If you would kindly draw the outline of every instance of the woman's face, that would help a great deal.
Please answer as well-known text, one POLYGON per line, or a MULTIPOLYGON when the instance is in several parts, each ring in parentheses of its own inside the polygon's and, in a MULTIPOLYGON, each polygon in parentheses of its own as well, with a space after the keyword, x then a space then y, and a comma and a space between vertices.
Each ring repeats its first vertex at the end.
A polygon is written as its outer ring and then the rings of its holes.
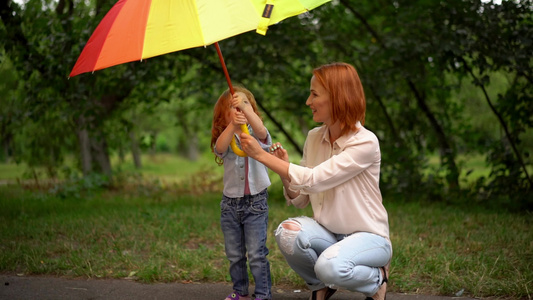
POLYGON ((308 105, 312 111, 314 121, 319 123, 323 123, 329 126, 331 122, 331 117, 330 98, 329 94, 324 87, 320 84, 318 80, 313 76, 310 82, 310 94, 305 104, 308 105))

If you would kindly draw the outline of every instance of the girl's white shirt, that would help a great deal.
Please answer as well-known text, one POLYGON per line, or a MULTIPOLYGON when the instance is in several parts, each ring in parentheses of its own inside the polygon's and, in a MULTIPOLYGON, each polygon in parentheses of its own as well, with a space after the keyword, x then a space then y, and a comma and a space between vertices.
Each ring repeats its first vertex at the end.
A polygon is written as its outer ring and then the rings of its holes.
MULTIPOLYGON (((224 185, 223 194, 227 197, 234 198, 243 197, 245 188, 245 164, 248 164, 248 182, 251 196, 257 194, 266 188, 271 184, 266 166, 252 158, 248 157, 241 157, 237 155, 228 147, 224 153, 217 153, 215 144, 214 149, 214 153, 223 159, 224 173, 223 179, 224 185)), ((272 139, 270 134, 267 129, 267 133, 266 144, 256 138, 263 149, 267 152, 272 143, 272 139)), ((255 137, 252 127, 248 125, 248 128, 251 135, 255 137)), ((235 136, 238 146, 240 146, 240 138, 236 133, 235 136)))

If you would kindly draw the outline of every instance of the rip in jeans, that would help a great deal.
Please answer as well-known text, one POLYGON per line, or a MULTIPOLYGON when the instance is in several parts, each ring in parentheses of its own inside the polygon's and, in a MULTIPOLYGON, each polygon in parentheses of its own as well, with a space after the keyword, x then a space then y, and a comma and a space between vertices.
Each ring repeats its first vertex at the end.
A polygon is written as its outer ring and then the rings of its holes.
POLYGON ((294 254, 294 247, 296 238, 298 234, 301 229, 301 224, 293 219, 289 219, 281 223, 278 227, 275 234, 276 237, 279 237, 279 246, 282 251, 290 255, 294 254))

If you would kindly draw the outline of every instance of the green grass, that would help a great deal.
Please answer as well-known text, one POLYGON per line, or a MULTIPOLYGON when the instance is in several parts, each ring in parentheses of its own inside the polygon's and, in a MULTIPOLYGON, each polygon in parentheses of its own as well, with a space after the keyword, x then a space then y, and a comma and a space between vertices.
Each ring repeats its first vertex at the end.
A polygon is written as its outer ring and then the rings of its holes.
POLYGON ((440 204, 422 205, 415 203, 393 204, 388 207, 391 224, 391 237, 394 247, 394 253, 392 265, 393 284, 403 290, 425 293, 438 293, 444 295, 452 295, 463 289, 469 294, 476 297, 498 296, 521 297, 531 297, 531 286, 533 282, 533 234, 531 230, 532 220, 531 214, 519 215, 507 213, 445 206, 440 204))
MULTIPOLYGON (((227 281, 227 264, 224 253, 223 239, 219 226, 219 209, 220 193, 211 193, 200 196, 168 194, 162 197, 138 196, 121 193, 98 193, 79 199, 62 199, 37 192, 26 191, 14 186, 0 187, 0 234, 0 270, 28 274, 49 274, 79 277, 98 277, 121 278, 133 275, 138 279, 146 282, 183 280, 204 281, 227 281)), ((297 278, 287 269, 280 253, 272 253, 270 259, 280 261, 272 268, 277 278, 284 280, 292 276, 292 282, 297 278)), ((297 213, 294 208, 285 209, 278 198, 278 203, 271 204, 284 212, 272 217, 269 232, 274 232, 274 226, 284 218, 297 213)), ((269 237, 269 248, 275 249, 274 239, 269 237)))
MULTIPOLYGON (((47 275, 89 278, 130 278, 145 282, 195 281, 200 282, 229 282, 227 261, 224 254, 223 239, 219 226, 220 172, 214 163, 209 167, 200 163, 182 166, 179 158, 161 157, 154 161, 144 160, 147 177, 138 178, 124 177, 110 190, 91 189, 88 184, 48 189, 37 189, 33 186, 0 185, 0 272, 30 275, 47 275), (160 175, 165 175, 173 182, 166 184, 156 179, 160 175), (162 162, 167 168, 158 167, 162 162)), ((533 279, 533 233, 531 229, 532 217, 530 213, 516 214, 478 208, 468 205, 461 207, 432 203, 405 202, 400 199, 386 198, 384 203, 389 213, 391 235, 394 251, 388 291, 453 296, 464 289, 464 295, 472 297, 520 298, 531 299, 533 279)), ((273 175, 274 184, 270 189, 270 204, 268 243, 274 286, 286 286, 305 289, 304 282, 288 267, 275 243, 273 232, 280 222, 290 216, 311 215, 310 208, 303 210, 285 206, 279 182, 273 175)))
MULTIPOLYGON (((221 175, 223 172, 223 167, 218 168, 214 161, 214 156, 210 152, 209 154, 205 154, 196 161, 192 161, 176 155, 172 154, 142 155, 142 174, 146 176, 153 177, 163 178, 171 181, 175 181, 186 177, 190 174, 207 169, 216 169, 221 175)), ((113 158, 112 161, 114 168, 125 172, 136 172, 131 156, 126 156, 125 160, 121 163, 117 158, 113 158)))
MULTIPOLYGON (((157 178, 161 180, 172 182, 179 181, 191 174, 204 170, 214 171, 218 174, 223 174, 223 168, 216 165, 214 161, 214 157, 212 153, 206 153, 199 157, 198 161, 192 161, 174 154, 162 153, 155 155, 144 154, 141 159, 142 165, 141 170, 137 170, 134 165, 131 155, 126 155, 122 161, 116 156, 111 157, 111 164, 114 171, 118 173, 128 173, 126 174, 138 173, 147 178, 157 178)), ((15 182, 19 179, 33 180, 34 178, 27 175, 28 171, 26 164, 4 163, 0 163, 0 180, 11 182, 15 182)), ((43 168, 35 168, 40 181, 47 179, 43 168)), ((68 157, 65 164, 71 168, 75 164, 72 157, 68 157)), ((60 172, 60 178, 64 178, 60 172)))
POLYGON ((14 180, 14 179, 22 177, 24 173, 24 166, 15 164, 0 163, 0 180, 14 180))

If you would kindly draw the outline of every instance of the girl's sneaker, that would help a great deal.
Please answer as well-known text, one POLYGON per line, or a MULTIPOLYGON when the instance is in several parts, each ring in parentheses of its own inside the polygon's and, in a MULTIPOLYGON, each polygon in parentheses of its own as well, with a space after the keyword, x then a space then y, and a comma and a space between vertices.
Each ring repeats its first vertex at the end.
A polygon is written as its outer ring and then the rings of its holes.
POLYGON ((250 296, 246 295, 247 296, 242 296, 235 292, 233 292, 224 299, 227 300, 251 300, 250 296))

